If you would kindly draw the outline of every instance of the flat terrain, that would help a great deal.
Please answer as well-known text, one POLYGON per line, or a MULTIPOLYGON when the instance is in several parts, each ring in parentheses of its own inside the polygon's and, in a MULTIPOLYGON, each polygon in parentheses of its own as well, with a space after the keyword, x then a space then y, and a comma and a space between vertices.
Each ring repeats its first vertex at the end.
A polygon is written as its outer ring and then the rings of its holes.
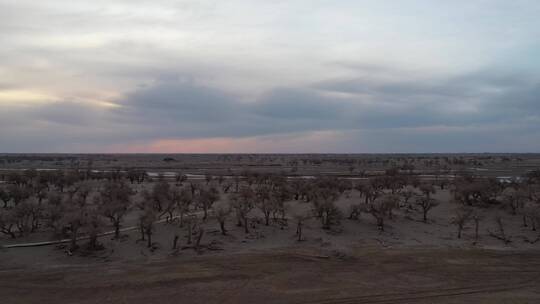
POLYGON ((290 248, 260 252, 184 258, 171 258, 155 262, 137 263, 102 263, 63 267, 50 265, 44 268, 10 267, 4 264, 0 273, 0 291, 3 303, 132 303, 372 303, 540 303, 540 255, 536 253, 453 249, 397 249, 359 248, 349 256, 327 256, 316 250, 290 248))
POLYGON ((519 176, 529 171, 540 167, 540 154, 498 154, 488 153, 468 154, 463 154, 0 154, 0 169, 6 170, 35 168, 43 170, 62 169, 96 170, 139 169, 153 174, 179 172, 187 174, 235 175, 247 171, 265 173, 285 174, 289 176, 320 175, 350 177, 378 174, 391 167, 408 164, 413 166, 412 171, 417 174, 447 174, 457 171, 466 171, 484 176, 497 177, 506 177, 519 176))
MULTIPOLYGON (((249 234, 236 225, 236 216, 232 212, 225 222, 228 235, 222 235, 213 209, 206 220, 200 219, 202 210, 194 203, 188 211, 199 219, 198 226, 204 231, 199 252, 187 243, 189 233, 177 220, 167 223, 162 215, 155 224, 151 248, 142 240, 139 229, 127 229, 118 240, 109 235, 98 238, 104 248, 99 250, 69 252, 66 244, 34 247, 5 248, 1 246, 44 241, 59 240, 42 220, 42 229, 12 238, 6 234, 0 236, 0 304, 33 303, 145 303, 468 303, 511 304, 540 303, 540 233, 529 225, 524 227, 522 213, 512 214, 504 203, 475 207, 475 213, 480 219, 477 240, 472 220, 464 224, 462 237, 458 239, 456 226, 452 223, 459 205, 454 200, 453 180, 456 173, 466 171, 479 176, 479 181, 487 177, 515 178, 540 167, 540 155, 414 155, 414 163, 411 156, 387 155, 67 155, 3 155, 0 170, 1 187, 10 188, 8 173, 33 168, 44 170, 71 170, 100 173, 136 169, 147 173, 148 177, 143 183, 126 183, 133 189, 132 206, 122 222, 122 228, 137 227, 142 211, 135 207, 148 199, 142 194, 151 191, 158 182, 165 181, 174 189, 209 188, 204 176, 218 174, 231 186, 236 176, 245 187, 248 173, 274 173, 291 183, 298 179, 311 183, 318 175, 337 177, 355 184, 382 175, 389 167, 402 166, 402 171, 423 181, 436 183, 447 178, 450 185, 435 188, 431 195, 439 203, 429 213, 427 221, 423 223, 421 209, 411 200, 396 207, 386 219, 384 231, 378 229, 375 217, 363 211, 358 218, 350 217, 352 205, 366 204, 362 192, 355 188, 344 191, 332 203, 339 212, 339 220, 329 229, 322 229, 321 218, 315 216, 313 203, 301 198, 290 197, 282 203, 287 222, 275 220, 266 225, 262 211, 254 207, 249 213, 249 234), (297 216, 304 216, 302 242, 297 240, 297 216), (493 235, 500 227, 496 219, 504 223, 506 243, 493 235), (187 174, 183 184, 175 180, 175 174, 187 174), (178 239, 179 249, 172 249, 173 239, 178 239)), ((231 205, 231 194, 214 178, 209 184, 217 189, 219 197, 214 206, 231 205)), ((107 179, 102 178, 83 181, 94 190, 88 197, 89 206, 107 179)), ((105 219, 99 231, 106 232, 114 228, 105 219)), ((420 190, 408 185, 401 190, 414 192, 415 197, 421 195, 420 190)), ((79 244, 85 246, 86 240, 80 239, 79 244)))

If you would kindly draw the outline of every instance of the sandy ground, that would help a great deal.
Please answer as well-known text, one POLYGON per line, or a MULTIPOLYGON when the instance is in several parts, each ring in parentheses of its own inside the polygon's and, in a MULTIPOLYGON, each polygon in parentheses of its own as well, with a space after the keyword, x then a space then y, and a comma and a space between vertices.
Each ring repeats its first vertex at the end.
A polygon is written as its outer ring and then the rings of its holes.
MULTIPOLYGON (((438 191, 435 197, 442 202, 429 213, 429 223, 422 223, 420 211, 409 211, 403 208, 395 212, 393 220, 386 220, 385 232, 379 231, 371 215, 363 214, 359 220, 342 219, 340 224, 330 231, 321 229, 321 224, 318 219, 312 218, 305 223, 304 232, 304 240, 300 245, 332 250, 348 254, 356 247, 369 246, 378 246, 382 248, 414 248, 471 249, 518 250, 522 251, 531 250, 540 252, 540 241, 533 243, 528 242, 537 239, 540 234, 523 225, 520 215, 512 216, 507 212, 493 207, 488 209, 479 209, 483 218, 480 224, 480 235, 478 243, 474 244, 474 229, 472 221, 464 228, 462 239, 457 239, 457 228, 450 223, 456 205, 449 202, 450 194, 448 190, 438 191), (507 235, 511 238, 512 242, 508 244, 490 236, 488 231, 497 231, 497 227, 494 219, 496 215, 502 215, 507 235)), ((275 223, 265 227, 261 212, 254 209, 251 214, 253 226, 249 234, 245 234, 242 227, 236 227, 232 214, 226 225, 229 232, 227 236, 220 235, 218 222, 210 218, 203 224, 206 233, 203 238, 202 244, 214 244, 223 251, 207 251, 203 254, 212 255, 226 253, 242 253, 258 250, 289 247, 298 245, 295 234, 296 230, 295 223, 291 220, 288 226, 283 227, 275 223)), ((186 246, 187 230, 179 228, 177 223, 155 225, 154 241, 159 249, 152 252, 146 248, 146 243, 138 240, 140 236, 137 230, 126 232, 121 240, 112 240, 110 235, 100 238, 106 249, 96 254, 96 259, 110 261, 145 261, 166 258, 171 255, 173 240, 176 234, 180 237, 179 246, 186 246)), ((84 264, 88 257, 66 257, 65 250, 60 246, 44 246, 46 247, 18 248, 0 250, 0 258, 11 263, 25 265, 34 264, 41 265, 77 262, 80 258, 84 264)), ((0 240, 0 244, 22 243, 51 239, 50 235, 43 233, 36 233, 29 236, 13 240, 5 237, 0 240)), ((292 201, 288 203, 288 214, 310 214, 311 203, 292 201)), ((348 214, 349 206, 359 201, 358 193, 353 192, 349 197, 343 196, 337 203, 346 218, 348 214)), ((132 214, 125 220, 124 227, 136 224, 136 216, 132 214)), ((182 250, 181 254, 185 256, 197 255, 191 250, 182 250)), ((105 226, 104 230, 113 229, 105 226)))
POLYGON ((367 247, 355 249, 349 256, 320 257, 328 252, 319 249, 290 247, 285 249, 237 254, 224 254, 216 256, 200 256, 184 259, 175 257, 153 262, 117 263, 94 263, 67 267, 50 265, 46 268, 4 267, 0 274, 0 291, 2 302, 7 304, 24 303, 213 303, 494 303, 540 303, 540 255, 533 253, 454 249, 384 249, 367 247))
MULTIPOLYGON (((373 217, 363 214, 359 220, 344 219, 331 231, 322 230, 318 219, 308 220, 304 230, 304 241, 296 242, 294 222, 284 228, 277 224, 264 226, 260 212, 252 211, 253 227, 248 235, 230 219, 227 224, 229 235, 221 236, 216 220, 210 219, 204 224, 206 233, 202 242, 205 246, 211 243, 222 249, 217 251, 206 250, 200 255, 190 248, 174 253, 171 248, 174 235, 180 235, 180 246, 184 246, 186 233, 174 224, 157 224, 154 239, 159 249, 151 252, 141 240, 137 231, 126 233, 121 240, 113 240, 108 236, 100 239, 106 249, 88 256, 68 256, 61 246, 4 249, 0 251, 0 303, 254 303, 532 303, 540 303, 540 242, 532 244, 525 241, 535 239, 539 234, 521 225, 521 218, 495 208, 481 210, 484 219, 481 223, 479 244, 473 245, 473 224, 467 225, 462 239, 456 239, 456 227, 449 223, 455 205, 449 202, 450 193, 446 189, 435 194, 442 203, 430 212, 428 224, 421 222, 421 212, 401 210, 387 224, 385 232, 378 231, 373 217), (498 214, 504 214, 505 229, 513 240, 509 245, 489 236, 487 230, 496 230, 493 218, 498 214)), ((350 204, 359 202, 358 192, 342 197, 337 204, 346 216, 350 204)), ((288 203, 288 214, 309 212, 311 204, 292 201, 288 203)), ((130 216, 124 225, 129 225, 136 217, 130 216)), ((35 234, 30 237, 35 240, 46 235, 35 234)), ((14 242, 24 242, 30 239, 22 237, 14 242)), ((13 242, 4 238, 2 243, 13 242)))

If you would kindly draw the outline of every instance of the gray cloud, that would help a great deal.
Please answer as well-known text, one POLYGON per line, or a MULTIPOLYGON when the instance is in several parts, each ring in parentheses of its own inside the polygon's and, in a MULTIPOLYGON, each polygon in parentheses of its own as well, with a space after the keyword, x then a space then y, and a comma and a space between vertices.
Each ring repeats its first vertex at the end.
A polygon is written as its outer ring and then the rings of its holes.
MULTIPOLYGON (((276 88, 253 100, 244 100, 223 90, 172 77, 165 77, 151 85, 135 89, 116 102, 122 107, 110 109, 72 102, 60 102, 28 108, 13 108, 9 113, 0 113, 0 125, 4 125, 1 146, 12 146, 15 141, 43 143, 43 147, 94 146, 98 149, 120 142, 137 142, 162 138, 180 138, 249 137, 320 131, 334 131, 350 134, 360 133, 374 143, 379 140, 375 146, 401 147, 418 147, 417 152, 434 143, 439 147, 451 148, 455 145, 476 150, 480 147, 497 148, 489 143, 502 135, 514 138, 498 140, 518 141, 513 133, 528 134, 532 138, 538 137, 539 131, 537 124, 540 120, 539 102, 540 84, 524 76, 508 76, 492 77, 483 73, 433 81, 434 86, 411 82, 342 80, 348 87, 344 90, 341 82, 333 80, 306 88, 276 88), (33 122, 24 127, 15 124, 24 120, 33 122), (472 109, 459 109, 470 101, 472 109), (482 136, 483 140, 473 140, 476 135, 482 136), (367 90, 353 90, 356 86, 367 90)), ((30 144, 14 145, 10 150, 29 149, 30 144)), ((523 139, 526 147, 532 145, 523 139)))
POLYGON ((321 121, 332 120, 339 120, 344 114, 344 109, 345 103, 338 100, 337 101, 323 96, 312 90, 298 89, 275 89, 266 94, 253 105, 253 112, 259 115, 276 119, 293 120, 300 120, 305 119, 321 121))
POLYGON ((343 134, 334 151, 406 151, 506 149, 540 149, 534 142, 540 132, 540 80, 538 73, 539 5, 533 1, 454 1, 450 4, 428 1, 389 4, 365 1, 250 1, 96 0, 0 1, 0 83, 0 146, 5 152, 106 150, 110 145, 166 139, 230 138, 304 136, 321 130, 343 134), (103 102, 116 102, 120 108, 102 108, 103 102), (415 18, 422 11, 425 18, 415 18), (48 100, 34 100, 41 96, 48 100))
POLYGON ((391 83, 356 82, 355 87, 369 87, 369 93, 354 94, 345 97, 332 95, 327 92, 344 92, 334 80, 324 84, 317 84, 314 89, 279 88, 264 94, 256 100, 240 102, 237 97, 219 89, 182 82, 169 81, 132 92, 120 103, 124 106, 114 113, 126 123, 143 123, 151 125, 158 132, 149 135, 156 136, 161 132, 167 136, 187 137, 252 136, 301 131, 362 129, 380 129, 443 126, 478 126, 489 124, 519 122, 524 114, 535 115, 537 101, 538 85, 512 77, 491 79, 481 77, 464 76, 454 79, 435 82, 437 86, 427 86, 411 82, 391 83), (509 106, 514 110, 508 111, 509 106))

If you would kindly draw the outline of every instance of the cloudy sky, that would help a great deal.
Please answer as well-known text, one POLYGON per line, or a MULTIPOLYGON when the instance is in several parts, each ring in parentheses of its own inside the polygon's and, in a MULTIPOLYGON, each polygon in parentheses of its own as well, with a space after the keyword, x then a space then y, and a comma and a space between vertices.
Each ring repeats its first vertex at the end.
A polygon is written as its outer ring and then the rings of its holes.
POLYGON ((213 0, 92 0, 0 0, 0 152, 433 152, 540 152, 540 2, 536 0, 413 0, 391 1, 337 0, 213 0))

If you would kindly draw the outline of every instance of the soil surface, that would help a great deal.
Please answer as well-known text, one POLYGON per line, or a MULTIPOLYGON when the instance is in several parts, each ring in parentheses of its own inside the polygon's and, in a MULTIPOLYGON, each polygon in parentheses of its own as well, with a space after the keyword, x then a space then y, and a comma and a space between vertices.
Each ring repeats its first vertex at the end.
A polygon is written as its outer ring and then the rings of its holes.
POLYGON ((25 303, 131 303, 325 303, 540 303, 540 254, 536 251, 496 251, 492 250, 424 248, 404 249, 358 248, 347 255, 334 254, 317 249, 289 247, 258 252, 204 256, 180 256, 149 262, 106 262, 74 265, 20 266, 0 265, 0 288, 1 302, 5 304, 25 303))

